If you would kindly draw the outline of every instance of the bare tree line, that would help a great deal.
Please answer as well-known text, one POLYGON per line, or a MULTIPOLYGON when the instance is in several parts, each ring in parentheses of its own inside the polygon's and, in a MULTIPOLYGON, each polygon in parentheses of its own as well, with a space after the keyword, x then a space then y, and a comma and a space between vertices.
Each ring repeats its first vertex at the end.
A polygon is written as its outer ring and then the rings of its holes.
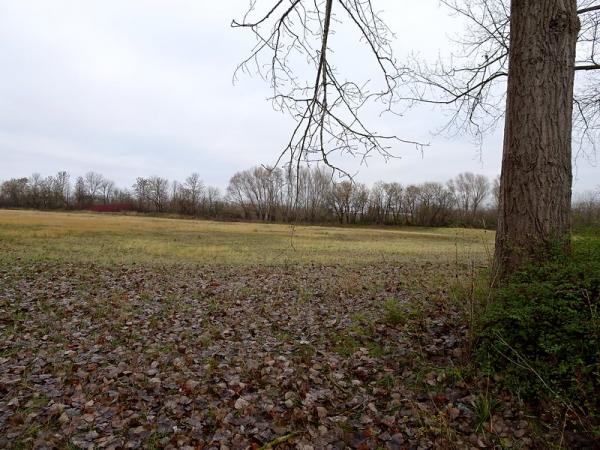
POLYGON ((118 188, 114 182, 99 173, 91 171, 79 177, 72 184, 70 174, 61 170, 56 175, 44 177, 37 173, 27 177, 10 179, 0 184, 0 207, 29 208, 46 210, 57 209, 91 209, 102 211, 132 210, 142 212, 154 212, 158 213, 169 212, 194 216, 216 216, 223 202, 222 196, 217 188, 205 185, 197 173, 193 173, 182 182, 169 180, 160 176, 138 177, 130 189, 118 188))
MULTIPOLYGON (((27 178, 15 178, 0 183, 0 207, 67 210, 88 209, 101 212, 134 211, 145 213, 168 213, 194 217, 228 220, 254 220, 274 222, 439 226, 456 225, 460 226, 491 227, 495 225, 498 204, 499 180, 468 172, 462 173, 445 183, 431 182, 404 185, 398 182, 377 182, 370 187, 363 183, 333 179, 331 170, 324 166, 304 167, 294 170, 261 166, 238 172, 232 176, 224 194, 218 188, 205 185, 198 173, 193 173, 182 181, 171 181, 160 176, 138 177, 130 189, 119 188, 113 181, 96 172, 90 172, 71 181, 71 177, 65 170, 46 178, 37 173, 27 178)), ((575 224, 590 225, 600 223, 600 192, 590 192, 575 198, 573 215, 575 224)))

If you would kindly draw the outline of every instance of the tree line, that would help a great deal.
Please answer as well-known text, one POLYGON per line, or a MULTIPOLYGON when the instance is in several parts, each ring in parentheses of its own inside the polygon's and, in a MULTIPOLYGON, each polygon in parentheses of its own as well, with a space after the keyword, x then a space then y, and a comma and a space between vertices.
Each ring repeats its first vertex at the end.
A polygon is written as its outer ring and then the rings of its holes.
MULTIPOLYGON (((499 180, 468 172, 462 173, 445 183, 431 182, 404 185, 398 182, 376 182, 371 186, 351 180, 336 180, 325 166, 305 167, 295 170, 259 166, 235 173, 231 178, 225 192, 205 184, 198 173, 193 173, 182 181, 171 181, 160 176, 138 177, 129 189, 120 188, 111 180, 96 172, 90 172, 73 180, 65 170, 46 178, 36 173, 29 177, 8 179, 0 184, 0 207, 51 210, 135 211, 145 213, 168 213, 196 217, 226 220, 252 220, 278 222, 437 226, 449 226, 494 227, 496 223, 499 189, 499 180)), ((588 193, 575 200, 573 219, 578 225, 592 225, 600 222, 600 193, 588 193)))

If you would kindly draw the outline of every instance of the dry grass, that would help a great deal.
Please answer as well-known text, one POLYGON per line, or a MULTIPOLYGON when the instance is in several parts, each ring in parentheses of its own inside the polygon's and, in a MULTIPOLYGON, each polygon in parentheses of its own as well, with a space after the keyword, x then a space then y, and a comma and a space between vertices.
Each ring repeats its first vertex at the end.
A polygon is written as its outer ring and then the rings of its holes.
POLYGON ((277 265, 309 263, 359 265, 382 261, 460 261, 486 258, 493 245, 493 233, 479 230, 452 229, 327 227, 250 223, 231 223, 136 216, 2 210, 0 214, 0 253, 4 258, 28 260, 47 260, 93 262, 105 265, 126 263, 155 264, 183 263, 188 264, 277 265))
MULTIPOLYGON (((385 439, 406 428, 406 446, 414 448, 426 441, 427 448, 465 448, 475 427, 466 403, 455 407, 450 399, 469 398, 479 392, 478 379, 459 384, 444 373, 470 373, 462 367, 469 337, 465 323, 469 292, 453 288, 458 282, 472 283, 472 261, 485 261, 492 246, 493 233, 478 230, 401 228, 292 226, 254 223, 227 223, 137 216, 0 210, 0 380, 7 380, 0 403, 0 448, 33 448, 40 443, 53 448, 93 448, 110 445, 120 448, 171 448, 231 445, 234 441, 245 448, 253 444, 265 445, 282 436, 294 436, 286 448, 308 444, 321 449, 334 442, 337 448, 355 448, 357 442, 368 442, 368 448, 383 448, 385 439), (252 425, 238 427, 238 415, 252 425), (253 423, 267 426, 257 434, 253 423), (320 425, 318 434, 306 431, 320 425)), ((481 437, 491 447, 500 440, 489 434, 481 437)))

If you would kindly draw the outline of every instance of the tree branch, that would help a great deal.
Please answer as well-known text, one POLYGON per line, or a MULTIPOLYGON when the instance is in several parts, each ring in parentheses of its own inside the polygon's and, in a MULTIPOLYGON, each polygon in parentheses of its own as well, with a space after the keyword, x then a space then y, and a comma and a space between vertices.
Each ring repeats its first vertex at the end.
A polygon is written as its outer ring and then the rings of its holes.
POLYGON ((257 18, 250 17, 255 11, 256 0, 252 0, 248 11, 241 21, 232 20, 232 27, 249 29, 258 40, 249 57, 239 64, 234 75, 236 81, 238 72, 254 72, 270 83, 273 93, 271 100, 275 109, 290 114, 296 121, 289 140, 279 156, 277 164, 285 160, 285 165, 298 168, 301 162, 321 161, 343 175, 349 175, 339 168, 333 166, 331 154, 344 153, 359 157, 362 163, 373 153, 387 159, 395 157, 391 152, 393 143, 414 145, 420 150, 425 145, 413 139, 402 139, 372 130, 362 117, 362 111, 377 102, 384 104, 385 111, 392 111, 392 107, 397 101, 397 87, 404 73, 396 64, 392 50, 392 33, 372 7, 371 0, 270 0, 271 7, 266 14, 259 14, 257 18), (336 56, 329 48, 334 27, 339 20, 335 15, 338 8, 347 16, 366 52, 375 58, 382 79, 359 82, 338 79, 335 66, 331 60, 336 56), (312 71, 306 74, 306 62, 312 71))
POLYGON ((590 64, 592 65, 575 66, 574 69, 576 71, 582 71, 599 70, 600 68, 600 64, 590 64))
POLYGON ((600 11, 600 5, 597 5, 595 6, 579 9, 577 12, 579 15, 595 11, 600 11))

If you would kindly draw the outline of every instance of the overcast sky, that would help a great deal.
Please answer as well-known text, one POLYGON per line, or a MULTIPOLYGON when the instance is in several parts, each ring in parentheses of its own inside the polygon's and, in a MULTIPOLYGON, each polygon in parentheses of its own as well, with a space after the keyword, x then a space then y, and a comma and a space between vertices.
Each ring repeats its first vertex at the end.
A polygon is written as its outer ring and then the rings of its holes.
MULTIPOLYGON (((228 27, 233 17, 240 18, 249 0, 0 0, 0 180, 39 172, 46 175, 65 169, 75 176, 94 169, 127 188, 137 176, 155 174, 179 180, 196 170, 208 184, 224 188, 233 172, 259 164, 273 164, 288 138, 294 122, 270 108, 268 86, 259 78, 242 77, 234 86, 231 77, 238 62, 248 55, 254 41, 248 33, 228 27)), ((353 172, 358 171, 358 180, 370 183, 380 179, 411 183, 429 180, 444 181, 465 170, 495 176, 500 171, 501 129, 485 141, 481 152, 469 137, 434 136, 430 133, 443 123, 446 112, 429 108, 417 110, 400 118, 388 115, 376 119, 375 128, 432 144, 422 154, 409 146, 397 146, 393 151, 402 158, 387 162, 373 158, 366 167, 351 160, 343 160, 344 167, 353 172)), ((397 37, 394 48, 400 58, 414 51, 429 58, 449 52, 448 36, 461 25, 433 0, 408 1, 374 0, 397 37)), ((600 170, 588 159, 577 160, 575 190, 582 191, 598 187, 600 170)), ((356 40, 344 35, 335 41, 337 58, 346 58, 347 67, 360 64, 354 54, 356 40)), ((264 6, 273 0, 258 0, 264 6)))

